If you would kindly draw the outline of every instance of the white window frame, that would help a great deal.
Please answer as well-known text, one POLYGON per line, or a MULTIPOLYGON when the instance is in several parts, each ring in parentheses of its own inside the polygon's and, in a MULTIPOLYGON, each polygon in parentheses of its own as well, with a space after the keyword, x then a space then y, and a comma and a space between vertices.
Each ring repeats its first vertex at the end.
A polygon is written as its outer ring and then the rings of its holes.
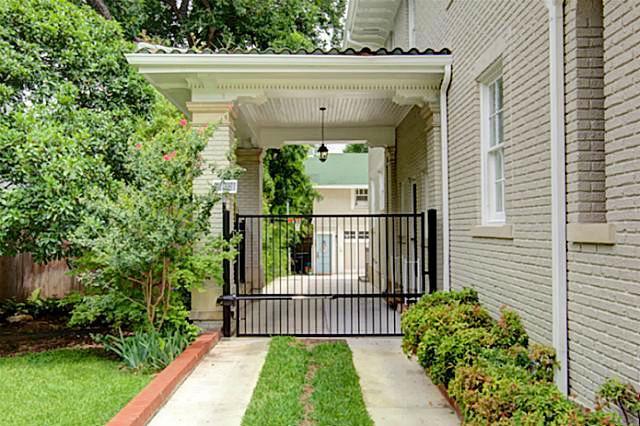
POLYGON ((367 206, 368 208, 369 202, 369 189, 367 188, 357 188, 352 191, 353 199, 353 204, 354 208, 365 206, 367 206), (363 196, 361 195, 366 195, 367 199, 365 200, 358 200, 358 196, 363 196))
POLYGON ((506 186, 504 152, 504 110, 504 83, 501 66, 495 66, 488 72, 480 82, 481 106, 481 175, 482 209, 482 223, 487 225, 506 223, 506 201, 505 192, 506 186), (494 102, 498 87, 501 87, 500 94, 501 106, 494 102), (496 176, 497 164, 501 165, 501 176, 496 176), (499 195, 498 187, 502 187, 499 195))

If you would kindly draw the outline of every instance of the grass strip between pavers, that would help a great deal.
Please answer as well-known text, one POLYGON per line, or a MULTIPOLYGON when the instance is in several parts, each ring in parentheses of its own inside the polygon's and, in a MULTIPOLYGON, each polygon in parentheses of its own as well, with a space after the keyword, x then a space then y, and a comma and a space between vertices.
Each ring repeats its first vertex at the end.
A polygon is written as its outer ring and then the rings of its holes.
POLYGON ((32 425, 103 425, 114 415, 151 380, 152 376, 147 374, 135 373, 122 369, 119 361, 109 358, 101 351, 90 349, 59 349, 50 351, 12 357, 0 358, 0 424, 13 426, 32 425))
POLYGON ((241 423, 245 426, 348 425, 368 426, 373 424, 368 414, 363 400, 358 377, 353 364, 351 351, 345 341, 326 342, 305 344, 291 337, 274 337, 271 341, 268 353, 252 398, 241 423))

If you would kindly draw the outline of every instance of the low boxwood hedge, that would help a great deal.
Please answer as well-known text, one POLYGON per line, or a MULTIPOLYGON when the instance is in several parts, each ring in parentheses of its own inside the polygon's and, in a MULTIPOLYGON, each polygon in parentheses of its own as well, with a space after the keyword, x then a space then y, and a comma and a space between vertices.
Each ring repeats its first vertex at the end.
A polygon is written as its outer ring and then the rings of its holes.
POLYGON ((505 307, 501 308, 501 314, 498 320, 493 319, 487 310, 480 305, 477 293, 471 288, 456 292, 440 292, 425 296, 402 315, 403 349, 408 356, 415 356, 434 382, 447 388, 450 396, 459 405, 466 425, 555 425, 560 426, 621 425, 620 418, 616 414, 600 410, 588 411, 566 398, 553 383, 553 378, 556 361, 554 348, 534 343, 530 344, 526 331, 517 313, 505 307))

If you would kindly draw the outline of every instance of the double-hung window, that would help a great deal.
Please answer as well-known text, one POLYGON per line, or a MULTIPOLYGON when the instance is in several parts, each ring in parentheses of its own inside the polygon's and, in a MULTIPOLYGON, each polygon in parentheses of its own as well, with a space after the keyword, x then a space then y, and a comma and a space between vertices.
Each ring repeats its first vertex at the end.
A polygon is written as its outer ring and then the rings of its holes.
POLYGON ((483 224, 505 223, 505 186, 504 163, 503 86, 502 76, 498 76, 490 80, 488 84, 483 84, 481 99, 483 103, 482 114, 482 169, 483 180, 482 184, 483 204, 483 224))

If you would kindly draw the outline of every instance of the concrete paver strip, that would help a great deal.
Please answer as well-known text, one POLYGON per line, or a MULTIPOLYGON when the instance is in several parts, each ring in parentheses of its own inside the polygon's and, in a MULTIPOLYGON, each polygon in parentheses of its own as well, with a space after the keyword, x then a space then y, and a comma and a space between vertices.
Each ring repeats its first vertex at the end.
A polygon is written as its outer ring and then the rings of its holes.
POLYGON ((461 424, 456 414, 434 384, 429 379, 418 363, 408 358, 401 352, 401 338, 351 338, 347 340, 353 354, 354 364, 359 377, 365 403, 372 418, 377 426, 394 426, 398 425, 409 426, 419 425, 440 426, 452 426, 461 424))
POLYGON ((232 426, 239 425, 250 400, 267 352, 269 339, 259 338, 254 339, 243 338, 220 341, 213 350, 203 358, 201 362, 180 386, 149 424, 153 426, 200 425, 232 426))

